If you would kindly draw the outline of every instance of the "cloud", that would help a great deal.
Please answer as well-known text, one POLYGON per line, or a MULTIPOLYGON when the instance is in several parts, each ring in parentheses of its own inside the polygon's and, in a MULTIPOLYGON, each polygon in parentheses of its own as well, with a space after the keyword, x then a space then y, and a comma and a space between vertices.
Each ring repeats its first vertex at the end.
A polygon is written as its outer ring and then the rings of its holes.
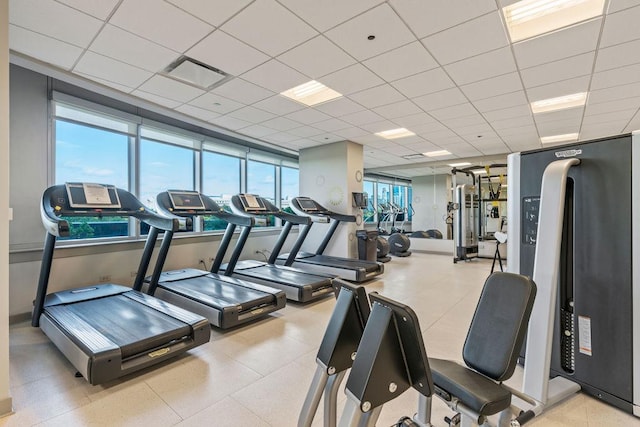
POLYGON ((92 176, 97 176, 101 177, 110 176, 114 174, 114 171, 110 169, 104 168, 96 168, 86 167, 88 168, 83 168, 83 172, 87 175, 92 176))

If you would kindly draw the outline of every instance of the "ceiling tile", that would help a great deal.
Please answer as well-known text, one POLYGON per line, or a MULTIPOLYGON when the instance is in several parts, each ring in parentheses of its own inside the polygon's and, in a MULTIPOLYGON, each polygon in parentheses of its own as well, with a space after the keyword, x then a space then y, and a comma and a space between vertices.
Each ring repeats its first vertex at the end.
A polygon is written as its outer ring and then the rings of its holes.
POLYGON ((584 107, 577 107, 559 111, 542 113, 540 114, 534 114, 534 119, 537 124, 550 122, 567 121, 578 122, 581 120, 584 113, 584 107))
POLYGON ((277 142, 282 143, 286 143, 294 141, 299 139, 299 137, 285 132, 282 132, 270 135, 269 135, 263 138, 269 141, 277 142))
POLYGON ((527 105, 528 101, 524 91, 518 91, 501 95, 476 101, 473 103, 479 111, 483 113, 485 112, 517 106, 527 105))
POLYGON ((87 79, 94 83, 98 83, 105 86, 110 87, 122 92, 126 93, 130 93, 134 88, 123 85, 103 79, 93 76, 80 72, 75 72, 74 74, 78 75, 87 79))
POLYGON ((383 2, 383 0, 351 0, 347 1, 341 0, 323 0, 321 3, 316 0, 279 0, 283 5, 313 26, 318 30, 323 32, 375 6, 383 2))
POLYGON ((599 38, 602 19, 599 18, 594 20, 545 35, 526 40, 513 45, 514 51, 518 65, 521 69, 555 61, 595 50, 599 38))
POLYGON ((479 150, 482 154, 487 155, 501 154, 506 153, 510 153, 510 151, 508 147, 503 143, 497 145, 479 148, 479 150))
POLYGON ((382 116, 388 119, 392 119, 419 113, 423 111, 412 102, 407 100, 402 101, 374 108, 373 107, 373 111, 382 116))
POLYGON ((593 67, 593 63, 595 55, 594 51, 550 63, 526 69, 521 71, 521 75, 526 88, 530 88, 581 76, 589 75, 593 67))
POLYGON ((490 52, 486 53, 444 66, 450 76, 458 85, 462 85, 490 78, 496 76, 516 71, 516 66, 510 48, 506 47, 490 52))
POLYGON ((311 137, 311 140, 324 143, 331 143, 335 142, 342 141, 345 139, 341 137, 340 136, 329 133, 325 133, 323 134, 311 137))
POLYGON ((184 114, 209 122, 215 118, 220 116, 220 114, 201 108, 192 105, 184 104, 176 108, 176 110, 184 114))
POLYGON ((483 123, 466 126, 456 127, 456 133, 463 137, 464 139, 472 141, 478 139, 479 135, 484 138, 490 135, 496 135, 490 125, 486 121, 483 123))
POLYGON ((229 113, 229 116, 237 118, 253 123, 257 124, 276 117, 276 115, 260 109, 249 106, 247 106, 229 113))
POLYGON ((499 130, 498 133, 503 139, 506 138, 517 135, 527 135, 525 134, 533 135, 533 134, 537 135, 537 128, 533 125, 527 125, 525 126, 521 126, 513 128, 499 130))
POLYGON ((436 92, 446 89, 451 88, 455 86, 454 82, 449 78, 442 68, 437 68, 395 81, 391 83, 393 86, 406 96, 411 98, 436 92))
POLYGON ((344 68, 355 63, 354 59, 322 35, 320 35, 286 52, 278 57, 281 62, 315 79, 325 75, 344 68))
POLYGON ((621 10, 636 6, 637 6, 637 0, 610 0, 609 4, 608 13, 612 13, 617 12, 621 10))
POLYGON ((163 1, 159 2, 155 0, 124 0, 110 19, 110 23, 162 45, 179 52, 184 52, 214 29, 213 25, 209 25, 176 7, 163 1))
POLYGON ((517 91, 522 89, 522 84, 518 72, 513 72, 515 73, 506 74, 462 86, 460 88, 467 97, 472 101, 491 97, 517 91))
POLYGON ((457 88, 452 88, 414 98, 413 101, 424 110, 428 112, 434 110, 468 102, 463 93, 457 88))
POLYGON ((435 1, 426 1, 416 0, 412 1, 402 0, 391 0, 390 3, 403 19, 420 38, 427 36, 498 9, 494 0, 459 0, 435 1))
POLYGON ((304 105, 288 99, 281 95, 276 95, 258 102, 254 104, 254 106, 263 110, 279 115, 285 115, 305 108, 304 105))
POLYGON ((305 108, 305 109, 288 114, 286 117, 292 120, 305 124, 311 124, 322 121, 327 120, 331 118, 331 116, 311 108, 305 108))
POLYGON ((377 133, 388 130, 395 129, 396 125, 392 122, 387 120, 383 120, 383 121, 365 124, 361 125, 360 127, 373 133, 377 133))
POLYGON ((427 114, 421 111, 420 113, 408 115, 406 116, 393 118, 394 122, 406 128, 414 126, 419 126, 431 123, 435 121, 432 117, 427 114))
POLYGON ((527 89, 527 93, 530 101, 532 102, 581 92, 587 92, 589 88, 590 75, 575 78, 527 89))
POLYGON ((503 47, 509 44, 500 13, 496 11, 440 32, 421 40, 423 43, 441 64, 447 64, 503 47))
POLYGON ((140 86, 139 89, 160 96, 185 103, 201 95, 205 94, 205 91, 163 76, 155 75, 140 86))
POLYGON ((515 107, 497 110, 494 110, 490 112, 483 113, 483 115, 490 123, 497 120, 512 119, 518 117, 531 117, 531 111, 529 105, 525 106, 515 107))
POLYGON ((580 129, 580 120, 556 121, 542 123, 538 123, 537 126, 540 135, 545 136, 560 135, 572 133, 577 133, 580 129))
POLYGON ((281 92, 299 85, 310 80, 308 77, 285 65, 276 60, 272 60, 253 69, 242 75, 242 78, 277 93, 281 92))
POLYGON ((38 59, 44 62, 49 63, 67 70, 73 66, 82 53, 83 49, 74 45, 60 41, 14 25, 9 25, 9 47, 13 50, 38 59))
POLYGON ((441 120, 467 116, 477 114, 477 110, 469 103, 463 103, 465 104, 456 105, 449 107, 432 111, 429 113, 434 116, 436 119, 441 120))
MULTIPOLYGON (((69 6, 102 20, 106 20, 120 0, 57 0, 58 2, 63 3, 69 6)), ((13 3, 12 1, 11 7, 13 7, 13 3)))
POLYGON ((351 66, 318 79, 322 83, 344 95, 348 95, 381 84, 385 82, 361 64, 355 64, 351 66))
POLYGON ((625 110, 621 110, 613 112, 609 112, 601 114, 595 114, 584 117, 583 122, 583 127, 588 126, 599 125, 603 125, 611 123, 625 122, 620 128, 620 132, 632 118, 638 110, 637 106, 633 107, 633 108, 625 110))
POLYGON ((279 117, 263 122, 262 125, 281 131, 285 131, 296 128, 301 126, 301 123, 289 119, 284 117, 279 117))
POLYGON ((317 110, 322 111, 335 117, 340 117, 344 115, 354 113, 360 111, 364 109, 361 105, 345 97, 341 97, 341 98, 320 104, 314 107, 317 110))
POLYGON ((9 9, 9 19, 10 23, 79 47, 87 47, 102 26, 102 21, 64 5, 53 1, 31 0, 11 1, 9 9))
POLYGON ((480 156, 482 154, 477 149, 470 144, 465 142, 450 145, 446 146, 448 151, 457 156, 462 157, 480 156))
POLYGON ((221 114, 225 114, 243 107, 245 106, 240 103, 211 92, 209 92, 191 101, 189 104, 201 108, 221 114))
POLYGON ((211 120, 212 123, 222 127, 226 129, 236 130, 250 126, 252 123, 239 119, 229 116, 220 116, 211 120))
POLYGON ((218 29, 199 42, 193 47, 186 52, 186 55, 203 63, 232 75, 237 76, 265 62, 270 59, 267 55, 240 41, 218 29))
POLYGON ((107 24, 91 44, 89 48, 92 51, 155 73, 163 70, 180 56, 178 53, 114 26, 107 24))
POLYGON ((253 125, 241 129, 240 132, 243 134, 257 138, 259 138, 276 133, 279 131, 260 125, 253 125))
MULTIPOLYGON (((519 115, 515 117, 497 118, 489 120, 492 127, 497 131, 505 129, 512 129, 517 127, 526 126, 535 126, 534 121, 529 110, 529 115, 519 115)), ((505 110, 508 111, 509 109, 505 110)))
POLYGON ((160 96, 140 90, 135 90, 131 92, 131 95, 147 100, 156 104, 164 106, 172 109, 182 105, 182 102, 177 101, 173 100, 160 96))
POLYGON ((377 114, 369 110, 362 111, 346 115, 341 117, 341 119, 356 126, 359 126, 364 124, 382 121, 384 118, 377 114))
MULTIPOLYGON (((248 82, 239 78, 234 78, 219 86, 215 87, 211 92, 242 103, 245 104, 251 104, 259 101, 274 95, 274 93, 268 90, 248 82)), ((277 114, 281 113, 273 112, 277 114)))
POLYGON ((362 129, 358 127, 349 127, 351 128, 342 129, 334 131, 332 132, 335 134, 341 136, 346 139, 350 139, 350 138, 362 136, 368 134, 369 132, 362 129))
POLYGON ((303 21, 281 5, 274 1, 264 0, 257 0, 226 23, 221 28, 228 33, 250 45, 272 56, 276 56, 289 49, 315 36, 317 32, 303 21))
POLYGON ((622 85, 610 88, 593 91, 591 91, 588 97, 588 103, 593 104, 610 101, 640 96, 640 83, 634 83, 632 84, 622 85))
POLYGON ((605 48, 599 49, 596 63, 595 72, 602 71, 638 63, 637 52, 640 51, 640 40, 633 41, 605 48))
POLYGON ((442 123, 448 127, 457 131, 460 128, 476 125, 486 124, 487 123, 483 116, 479 114, 475 114, 466 116, 462 117, 442 119, 442 123))
POLYGON ((627 122, 614 122, 612 123, 602 124, 598 124, 591 126, 584 126, 580 133, 580 140, 582 141, 599 138, 612 136, 621 133, 625 126, 627 122))
POLYGON ((286 131, 290 134, 300 137, 306 138, 319 135, 325 133, 325 131, 316 128, 311 126, 304 126, 296 128, 286 131))
POLYGON ((624 99, 587 105, 585 111, 585 116, 588 116, 598 114, 610 113, 627 110, 640 108, 640 97, 633 97, 624 99))
POLYGON ((620 12, 607 15, 601 39, 600 46, 602 48, 622 43, 640 38, 640 29, 637 24, 640 19, 640 5, 620 12))
POLYGON ((152 73, 92 52, 86 52, 78 62, 74 68, 74 72, 82 73, 100 78, 129 87, 135 88, 151 77, 152 73))
POLYGON ((638 130, 640 130, 640 112, 637 112, 624 130, 624 132, 630 132, 638 130))
POLYGON ((326 32, 325 35, 357 59, 361 61, 411 42, 415 41, 415 37, 388 4, 383 4, 350 20, 326 32), (368 40, 368 35, 375 35, 375 40, 368 40))
POLYGON ((445 126, 439 122, 438 122, 433 119, 432 118, 432 122, 428 123, 417 124, 411 125, 409 129, 420 135, 427 135, 432 134, 438 132, 448 132, 447 136, 451 134, 451 131, 445 126))
POLYGON ((390 85, 388 84, 383 85, 368 89, 349 95, 351 99, 368 108, 374 108, 379 106, 397 102, 400 101, 405 100, 405 97, 390 85))
POLYGON ((191 14, 215 26, 219 26, 254 0, 236 0, 232 1, 224 0, 166 0, 191 14))
POLYGON ((314 127, 329 132, 334 132, 334 131, 348 128, 352 127, 352 125, 336 118, 332 118, 321 122, 314 123, 314 127))
POLYGON ((640 63, 610 70, 594 73, 591 82, 591 90, 601 89, 619 85, 640 82, 640 63))
POLYGON ((392 81, 438 67, 438 65, 433 58, 419 41, 417 41, 366 60, 363 64, 387 81, 392 81))

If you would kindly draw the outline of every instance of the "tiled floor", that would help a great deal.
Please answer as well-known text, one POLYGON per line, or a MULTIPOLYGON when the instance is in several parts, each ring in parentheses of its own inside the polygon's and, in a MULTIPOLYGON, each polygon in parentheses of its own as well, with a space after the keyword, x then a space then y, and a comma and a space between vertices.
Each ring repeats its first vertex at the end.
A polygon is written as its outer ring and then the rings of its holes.
MULTIPOLYGON (((170 363, 104 386, 90 386, 83 379, 74 377, 74 369, 41 332, 25 323, 12 326, 10 332, 11 388, 16 414, 0 419, 0 426, 97 426, 144 425, 163 426, 295 426, 300 408, 315 369, 315 355, 335 301, 326 299, 310 305, 289 304, 284 310, 261 321, 232 331, 213 331, 211 342, 170 363)), ((429 356, 459 359, 467 328, 483 283, 489 272, 490 260, 453 264, 449 256, 415 253, 409 258, 397 258, 385 265, 386 273, 382 279, 367 284, 367 288, 409 304, 418 313, 429 356)), ((582 426, 595 427, 640 425, 640 420, 583 394, 578 394, 530 424, 537 426, 582 426)), ((415 412, 416 392, 409 391, 383 408, 378 426, 389 426, 401 416, 415 412)), ((435 399, 433 420, 437 426, 444 426, 443 416, 449 414, 446 407, 435 399)), ((345 397, 341 391, 339 400, 340 408, 344 405, 345 397)), ((323 426, 318 415, 313 426, 323 426)))

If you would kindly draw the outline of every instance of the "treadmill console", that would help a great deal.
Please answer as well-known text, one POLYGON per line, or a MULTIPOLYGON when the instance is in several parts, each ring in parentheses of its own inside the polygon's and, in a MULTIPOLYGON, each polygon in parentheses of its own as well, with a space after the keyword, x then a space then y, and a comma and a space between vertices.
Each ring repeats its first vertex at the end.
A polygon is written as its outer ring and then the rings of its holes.
POLYGON ((300 198, 299 197, 298 202, 300 206, 305 212, 309 213, 313 213, 320 212, 321 210, 316 203, 312 200, 310 199, 300 198))
POLYGON ((167 192, 173 209, 182 211, 187 210, 204 210, 206 209, 200 193, 193 191, 179 191, 169 190, 167 192))
POLYGON ((258 213, 268 211, 261 197, 251 194, 238 194, 239 198, 242 204, 242 206, 245 212, 258 213))
POLYGON ((66 183, 65 185, 69 206, 72 208, 110 209, 120 209, 121 205, 116 187, 112 185, 108 185, 92 183, 66 183))

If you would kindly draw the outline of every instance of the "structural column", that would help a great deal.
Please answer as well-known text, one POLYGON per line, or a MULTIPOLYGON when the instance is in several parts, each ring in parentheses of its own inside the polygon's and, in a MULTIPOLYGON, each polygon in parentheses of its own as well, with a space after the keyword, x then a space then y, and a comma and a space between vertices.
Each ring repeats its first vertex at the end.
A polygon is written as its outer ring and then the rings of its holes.
MULTIPOLYGON (((362 220, 362 213, 360 209, 352 207, 352 192, 363 192, 363 146, 349 141, 344 141, 300 150, 299 162, 300 178, 300 196, 309 196, 328 209, 339 213, 356 215, 359 223, 345 223, 339 227, 325 253, 329 255, 348 257, 357 257, 357 242, 355 236, 356 229, 363 227, 362 220)), ((315 224, 302 249, 311 252, 315 252, 328 228, 326 224, 315 224)))
POLYGON ((8 0, 0 0, 0 416, 8 414, 12 411, 12 403, 9 390, 9 263, 9 170, 10 165, 9 158, 9 52, 8 29, 8 0))

